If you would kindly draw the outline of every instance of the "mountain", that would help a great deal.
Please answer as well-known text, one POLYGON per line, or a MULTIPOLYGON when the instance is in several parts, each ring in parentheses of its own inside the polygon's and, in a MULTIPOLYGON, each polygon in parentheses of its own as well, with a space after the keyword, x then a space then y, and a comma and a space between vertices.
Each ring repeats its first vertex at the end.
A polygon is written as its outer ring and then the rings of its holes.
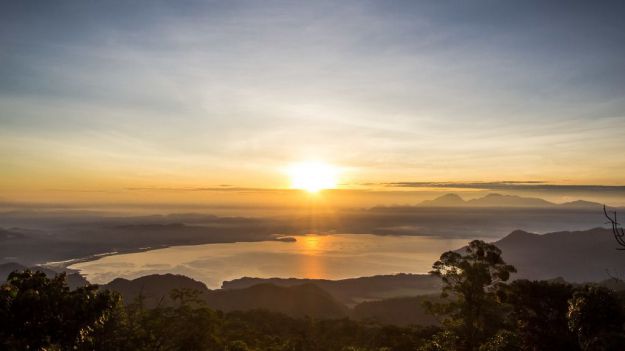
POLYGON ((132 280, 121 278, 117 278, 107 284, 103 285, 102 288, 118 292, 123 296, 125 303, 130 303, 136 300, 139 296, 143 296, 145 305, 151 307, 161 304, 167 305, 171 303, 170 296, 170 292, 175 289, 186 289, 198 291, 202 294, 206 294, 210 291, 205 284, 183 275, 167 274, 162 275, 151 275, 145 276, 132 280))
POLYGON ((451 193, 439 197, 432 200, 428 200, 424 201, 420 204, 421 206, 432 207, 460 207, 466 205, 466 201, 456 194, 451 193))
POLYGON ((170 292, 174 289, 187 289, 194 290, 199 292, 198 298, 205 303, 208 307, 226 312, 238 310, 245 310, 262 309, 277 312, 296 317, 308 316, 318 318, 339 318, 347 316, 349 310, 324 290, 313 284, 302 284, 288 287, 269 284, 259 284, 241 289, 215 290, 210 290, 202 283, 181 275, 167 274, 163 275, 151 275, 131 280, 119 278, 101 287, 119 292, 127 303, 134 302, 138 296, 143 295, 145 305, 151 307, 159 305, 165 306, 171 305, 170 292))
POLYGON ((601 209, 603 205, 599 203, 582 200, 575 200, 577 201, 568 202, 560 204, 559 207, 565 208, 576 209, 581 209, 596 208, 599 210, 601 209))
POLYGON ((517 268, 518 272, 513 278, 544 279, 549 279, 561 277, 570 282, 598 282, 609 278, 613 274, 617 275, 625 273, 623 269, 625 265, 625 252, 620 250, 614 238, 611 230, 602 228, 596 228, 584 231, 568 231, 548 233, 541 235, 518 230, 493 243, 502 250, 504 260, 517 268))
POLYGON ((481 198, 473 199, 466 202, 467 206, 486 207, 548 207, 555 206, 556 204, 537 198, 529 198, 512 195, 505 195, 493 193, 494 194, 489 194, 481 198))
POLYGON ((540 198, 524 197, 513 195, 508 195, 492 193, 480 198, 473 199, 466 201, 456 194, 450 193, 431 200, 427 200, 420 203, 419 206, 424 207, 495 207, 522 208, 554 208, 577 209, 592 209, 599 208, 603 205, 597 203, 583 200, 579 200, 558 204, 550 202, 540 198))
POLYGON ((419 206, 430 207, 552 207, 557 205, 542 199, 536 198, 529 198, 512 195, 505 195, 493 193, 480 198, 478 198, 466 201, 456 194, 447 194, 432 200, 423 201, 419 206))
POLYGON ((255 285, 268 283, 286 287, 312 283, 326 291, 339 301, 347 306, 353 306, 362 301, 375 300, 400 296, 424 295, 440 292, 441 284, 438 278, 425 274, 403 274, 383 275, 337 280, 284 278, 251 278, 247 277, 223 282, 222 290, 247 288, 255 285))

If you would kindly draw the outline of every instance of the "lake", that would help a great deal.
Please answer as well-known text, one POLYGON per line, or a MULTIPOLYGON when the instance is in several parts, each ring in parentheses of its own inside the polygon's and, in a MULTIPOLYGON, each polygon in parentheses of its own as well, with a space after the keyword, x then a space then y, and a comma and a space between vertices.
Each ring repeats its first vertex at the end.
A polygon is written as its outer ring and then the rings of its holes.
POLYGON ((263 278, 278 277, 341 279, 365 276, 400 273, 425 273, 429 271, 433 262, 439 258, 442 252, 459 248, 467 244, 467 239, 451 239, 432 236, 382 236, 363 234, 336 234, 334 235, 310 235, 290 236, 296 240, 292 242, 279 241, 245 242, 183 246, 178 246, 141 252, 107 256, 91 261, 73 264, 69 268, 79 270, 90 282, 99 284, 106 283, 117 277, 131 279, 150 274, 172 273, 185 275, 203 282, 212 289, 221 287, 221 282, 246 276, 263 278))

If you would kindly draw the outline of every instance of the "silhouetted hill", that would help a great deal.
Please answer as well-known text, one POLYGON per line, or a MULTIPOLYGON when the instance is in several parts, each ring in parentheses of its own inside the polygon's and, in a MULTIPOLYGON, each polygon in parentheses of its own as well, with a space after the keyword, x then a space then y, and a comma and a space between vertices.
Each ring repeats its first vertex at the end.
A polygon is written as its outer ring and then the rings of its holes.
POLYGON ((313 284, 303 284, 287 287, 270 284, 260 284, 240 289, 216 290, 210 290, 202 283, 181 275, 164 274, 166 275, 151 275, 131 280, 118 278, 103 286, 104 288, 119 292, 127 303, 134 301, 139 295, 143 295, 146 306, 167 305, 171 303, 170 292, 174 289, 188 289, 195 290, 200 292, 199 298, 206 303, 208 307, 226 312, 238 310, 245 310, 262 309, 286 314, 292 316, 307 316, 322 318, 331 318, 346 317, 348 309, 322 289, 313 284))
POLYGON ((621 274, 625 266, 625 252, 615 249, 618 247, 611 230, 599 228, 582 231, 571 231, 557 232, 540 235, 517 230, 498 241, 494 242, 503 252, 504 259, 517 268, 518 273, 514 275, 515 278, 546 279, 561 277, 570 282, 597 282, 609 278, 611 274, 621 274))
POLYGON ((364 302, 357 305, 352 310, 351 317, 358 320, 373 321, 382 324, 390 324, 403 326, 412 325, 439 325, 440 323, 438 319, 427 311, 424 305, 424 301, 437 301, 441 299, 437 295, 431 295, 427 296, 401 297, 374 301, 364 302))
POLYGON ((247 277, 223 282, 222 289, 238 289, 245 288, 264 283, 269 283, 280 286, 291 286, 300 285, 306 283, 313 283, 329 293, 340 302, 348 306, 352 306, 360 302, 370 300, 375 300, 400 296, 408 296, 432 294, 440 291, 441 284, 439 278, 424 274, 397 274, 395 275, 384 275, 338 280, 283 278, 251 278, 247 277))
POLYGON ((117 278, 107 284, 103 285, 102 288, 119 292, 123 296, 125 303, 131 303, 142 294, 145 304, 150 307, 155 306, 160 303, 167 304, 170 302, 170 292, 175 289, 189 289, 198 291, 205 295, 209 290, 204 283, 200 282, 188 277, 182 275, 166 274, 161 275, 150 275, 131 280, 121 278, 117 278))

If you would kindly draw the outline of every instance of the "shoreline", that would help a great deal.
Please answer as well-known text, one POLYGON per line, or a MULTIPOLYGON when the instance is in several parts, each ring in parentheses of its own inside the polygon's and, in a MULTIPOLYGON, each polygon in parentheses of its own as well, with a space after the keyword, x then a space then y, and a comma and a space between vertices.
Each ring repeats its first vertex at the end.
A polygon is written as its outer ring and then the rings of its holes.
POLYGON ((70 266, 81 263, 97 261, 102 258, 119 255, 139 253, 175 247, 208 245, 213 244, 227 244, 274 241, 288 243, 296 242, 297 240, 292 235, 273 235, 275 237, 257 240, 244 240, 215 242, 209 242, 189 244, 165 244, 157 246, 151 246, 138 248, 134 248, 93 254, 87 256, 65 260, 48 262, 34 265, 41 267, 61 272, 77 273, 84 277, 78 269, 69 268, 70 266))

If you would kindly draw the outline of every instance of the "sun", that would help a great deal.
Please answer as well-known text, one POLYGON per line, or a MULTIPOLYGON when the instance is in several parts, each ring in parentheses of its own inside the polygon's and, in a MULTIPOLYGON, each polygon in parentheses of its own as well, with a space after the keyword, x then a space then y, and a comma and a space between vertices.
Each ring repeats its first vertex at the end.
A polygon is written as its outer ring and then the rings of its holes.
POLYGON ((307 191, 310 193, 316 193, 322 190, 336 188, 338 180, 338 169, 335 167, 322 162, 314 161, 307 161, 293 164, 287 169, 291 180, 291 187, 295 189, 299 189, 307 191))

